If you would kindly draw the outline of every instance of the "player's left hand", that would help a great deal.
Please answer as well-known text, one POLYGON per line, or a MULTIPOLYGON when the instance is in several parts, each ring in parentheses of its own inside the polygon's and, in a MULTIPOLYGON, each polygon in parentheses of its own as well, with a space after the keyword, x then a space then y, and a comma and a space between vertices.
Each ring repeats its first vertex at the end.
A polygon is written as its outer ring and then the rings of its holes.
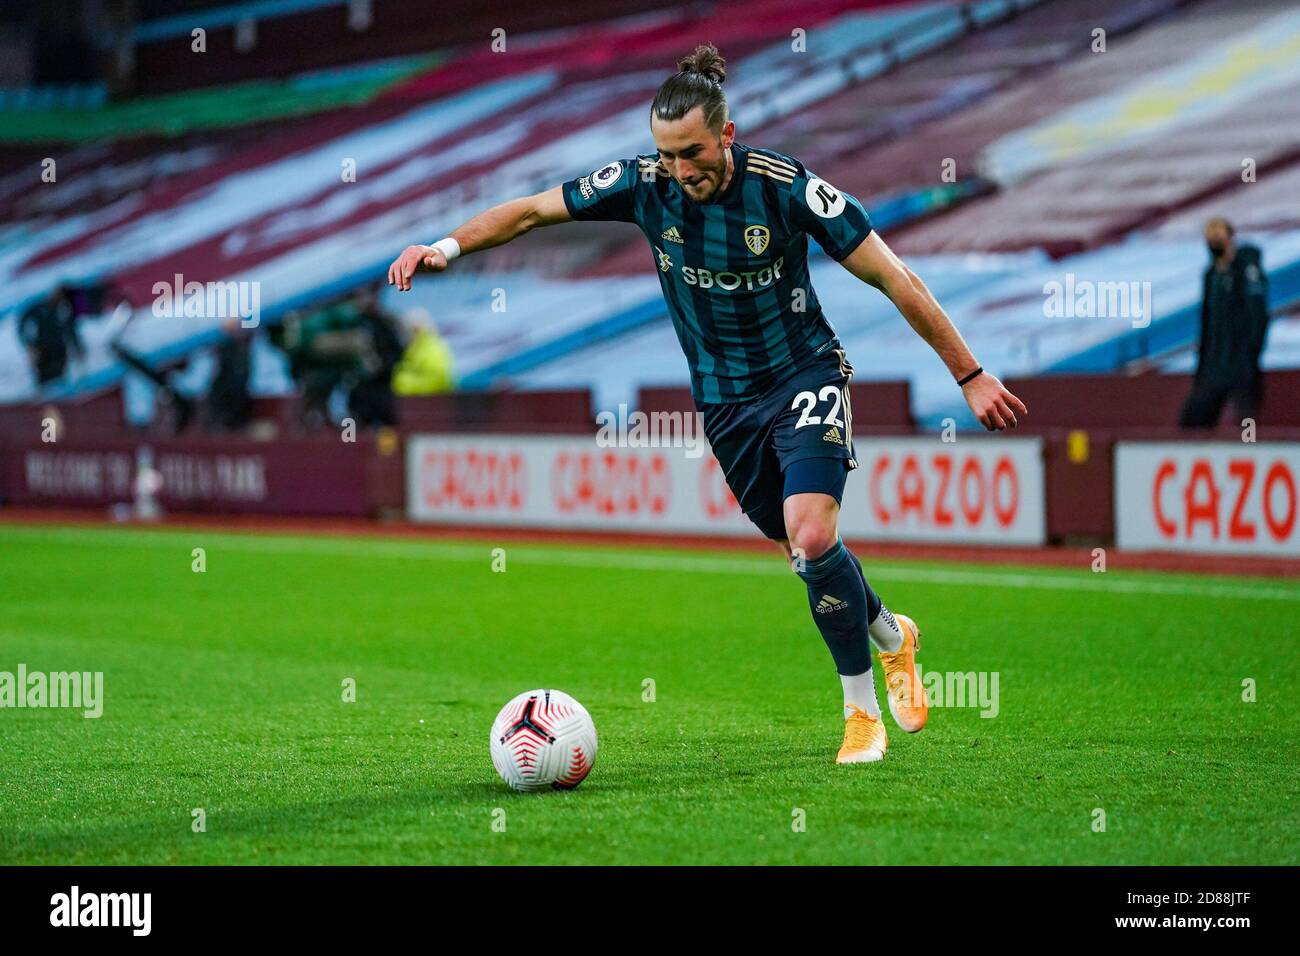
POLYGON ((986 429, 992 431, 1018 427, 1018 415, 1027 415, 1027 409, 1023 402, 1005 388, 997 377, 985 371, 962 387, 963 394, 974 415, 986 429))

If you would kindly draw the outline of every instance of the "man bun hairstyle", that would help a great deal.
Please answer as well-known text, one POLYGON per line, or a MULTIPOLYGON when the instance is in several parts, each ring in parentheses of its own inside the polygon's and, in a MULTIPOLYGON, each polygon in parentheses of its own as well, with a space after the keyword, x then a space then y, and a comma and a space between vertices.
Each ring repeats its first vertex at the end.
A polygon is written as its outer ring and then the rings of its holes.
POLYGON ((697 106, 702 109, 705 123, 713 132, 718 133, 727 121, 727 102, 721 86, 726 76, 726 62, 713 44, 703 44, 678 62, 678 71, 660 86, 652 104, 652 115, 664 121, 679 120, 697 106))
POLYGON ((713 44, 701 44, 689 55, 678 62, 678 71, 685 73, 698 73, 710 78, 719 85, 725 80, 726 72, 726 65, 725 60, 713 44))

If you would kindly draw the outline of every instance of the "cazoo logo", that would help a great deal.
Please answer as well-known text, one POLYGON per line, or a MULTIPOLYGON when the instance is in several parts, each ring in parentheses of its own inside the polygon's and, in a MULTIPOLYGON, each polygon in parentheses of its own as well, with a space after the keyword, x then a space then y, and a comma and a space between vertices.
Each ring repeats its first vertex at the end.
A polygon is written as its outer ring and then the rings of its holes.
POLYGON ((672 487, 671 474, 665 453, 642 455, 610 452, 564 452, 555 455, 551 471, 551 493, 554 506, 561 515, 584 513, 609 516, 664 515, 669 508, 672 487))
POLYGON ((1005 529, 1013 526, 1020 508, 1021 494, 1019 473, 1010 455, 1002 455, 987 459, 975 454, 943 452, 929 455, 907 454, 899 456, 881 452, 870 466, 868 481, 868 496, 875 519, 881 527, 913 524, 958 532, 989 526, 1005 529))
POLYGON ((428 451, 423 456, 421 474, 421 496, 426 508, 475 512, 508 510, 519 511, 526 503, 527 471, 522 454, 466 449, 462 450, 428 451))
POLYGON ((1243 456, 1217 461, 1205 456, 1179 461, 1172 455, 1159 462, 1152 482, 1151 505, 1155 526, 1162 537, 1169 540, 1190 539, 1200 534, 1212 541, 1228 540, 1251 543, 1266 538, 1283 543, 1291 538, 1296 527, 1298 502, 1296 479, 1284 459, 1269 460, 1243 456))
POLYGON ((1235 443, 1123 443, 1117 445, 1115 477, 1115 519, 1118 544, 1125 548, 1149 548, 1234 553, 1300 555, 1300 447, 1293 443, 1266 443, 1254 446, 1235 443))

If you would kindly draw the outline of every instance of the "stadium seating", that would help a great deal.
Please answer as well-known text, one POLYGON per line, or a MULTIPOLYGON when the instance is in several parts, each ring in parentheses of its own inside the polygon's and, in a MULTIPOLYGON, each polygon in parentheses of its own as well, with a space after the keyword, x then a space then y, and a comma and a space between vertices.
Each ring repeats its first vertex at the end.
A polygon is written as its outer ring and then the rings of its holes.
MULTIPOLYGON (((1078 59, 1088 47, 1090 29, 1104 21, 1113 35, 1123 35, 1176 8, 1175 0, 1102 0, 1069 0, 1031 8, 988 28, 967 33, 935 55, 904 62, 883 75, 862 82, 752 133, 769 147, 796 156, 830 180, 868 201, 874 216, 880 198, 934 186, 940 179, 939 159, 952 158, 957 179, 973 178, 976 151, 1002 132, 1014 130, 1034 115, 1049 115, 1051 107, 1085 93, 1076 86, 1064 88, 1057 98, 1026 112, 1032 97, 1007 109, 1007 101, 1026 88, 1042 86, 1044 73, 1078 59)), ((1123 76, 1098 80, 1119 83, 1123 76)))
MULTIPOLYGON (((704 23, 715 24, 739 64, 755 56, 749 79, 736 85, 738 99, 761 96, 776 84, 804 77, 802 91, 782 101, 787 111, 820 94, 808 84, 821 65, 849 56, 866 71, 885 67, 872 51, 899 25, 934 24, 936 8, 945 22, 958 23, 956 8, 908 5, 845 13, 846 3, 823 0, 794 13, 774 3, 753 3, 743 26, 718 12, 705 19, 678 14, 666 22, 597 24, 584 34, 561 33, 536 46, 535 55, 504 58, 478 53, 393 89, 362 112, 342 110, 294 125, 280 136, 195 163, 198 168, 83 217, 70 210, 34 236, 24 224, 10 227, 11 241, 22 236, 22 252, 0 268, 5 279, 0 308, 19 310, 59 280, 111 275, 139 308, 152 300, 158 275, 182 274, 186 281, 240 280, 260 283, 264 320, 273 321, 286 310, 328 297, 380 272, 393 253, 393 236, 417 236, 455 224, 482 206, 587 170, 610 151, 623 155, 649 147, 643 112, 665 59, 683 50, 704 23), (787 35, 794 23, 813 28, 829 22, 822 51, 777 72, 772 46, 754 38, 756 25, 773 38, 787 35), (583 54, 564 72, 528 66, 591 50, 601 51, 594 64, 583 54), (340 163, 358 167, 356 182, 341 181, 340 163), (341 258, 350 264, 342 274, 336 264, 341 258)), ((131 346, 156 361, 211 342, 214 322, 160 323, 146 315, 131 328, 131 346)), ((0 351, 6 375, 0 400, 19 398, 31 388, 11 338, 0 351)), ((96 388, 115 381, 122 370, 102 357, 72 389, 96 388)), ((505 315, 524 326, 527 320, 518 309, 505 315)))
POLYGON ((983 173, 1006 187, 939 220, 923 222, 900 237, 899 248, 906 252, 999 251, 1038 247, 1058 256, 1107 244, 1179 207, 1242 183, 1243 157, 1264 168, 1300 156, 1295 130, 1300 127, 1300 16, 1286 3, 1214 4, 1193 7, 1185 15, 1112 43, 1106 53, 1092 54, 1054 72, 1050 78, 1020 86, 964 118, 975 123, 993 108, 1017 118, 1014 127, 983 147, 976 161, 983 173))
MULTIPOLYGON (((125 341, 152 362, 183 365, 215 341, 219 319, 172 321, 149 312, 158 276, 259 282, 263 325, 376 277, 403 242, 432 238, 486 205, 584 172, 603 160, 650 149, 644 106, 668 63, 705 30, 730 58, 729 96, 744 139, 797 155, 823 176, 862 197, 888 239, 926 279, 987 365, 1005 376, 1189 366, 1204 255, 1197 235, 1205 217, 1226 214, 1263 248, 1276 311, 1264 366, 1300 365, 1294 306, 1300 298, 1298 57, 1285 58, 1300 35, 1300 20, 1279 0, 1243 6, 1221 0, 1178 0, 855 4, 818 0, 794 10, 774 0, 746 0, 717 9, 653 10, 628 0, 591 19, 560 19, 543 35, 514 37, 509 58, 482 48, 443 48, 428 60, 429 44, 394 40, 403 29, 378 13, 346 65, 328 68, 296 37, 276 59, 311 71, 240 86, 208 87, 258 73, 255 55, 232 73, 196 74, 166 101, 178 111, 174 129, 158 125, 141 106, 113 104, 98 121, 109 140, 75 138, 56 152, 65 187, 33 191, 25 184, 40 143, 14 144, 0 182, 0 343, 0 403, 36 397, 12 316, 59 281, 112 277, 138 309, 125 341), (1069 281, 1151 283, 1151 315, 1089 320, 1043 314, 1048 287, 1069 281), (1200 83, 1195 109, 1169 95, 1157 102, 1159 140, 1116 134, 1099 154, 1059 134, 1072 123, 1096 123, 1179 80, 1200 83), (1249 144, 1257 180, 1241 189, 1241 144, 1249 144), (789 56, 794 28, 806 29, 807 57, 789 56), (1106 53, 1091 52, 1096 25, 1106 29, 1106 53), (954 159, 955 182, 939 180, 943 158, 954 159), (339 175, 346 162, 355 163, 355 182, 339 175)), ((452 346, 463 385, 472 389, 591 389, 598 407, 637 400, 643 387, 682 388, 687 374, 640 234, 626 225, 581 224, 541 233, 458 264, 453 272, 388 303, 428 311, 452 346)), ((960 412, 945 371, 884 300, 818 254, 812 266, 819 297, 857 364, 859 382, 908 379, 912 416, 927 427, 960 412)), ((85 324, 93 354, 77 376, 47 389, 42 398, 77 400, 122 381, 123 369, 102 349, 107 319, 85 324)), ((294 23, 347 30, 340 4, 275 0, 259 19, 259 43, 294 23)), ((140 41, 165 89, 182 80, 165 62, 184 37, 159 20, 140 41)), ((292 386, 281 364, 264 354, 253 374, 258 395, 284 395, 292 386)), ((465 9, 466 30, 486 13, 465 9)), ((219 14, 213 33, 231 32, 219 14)))

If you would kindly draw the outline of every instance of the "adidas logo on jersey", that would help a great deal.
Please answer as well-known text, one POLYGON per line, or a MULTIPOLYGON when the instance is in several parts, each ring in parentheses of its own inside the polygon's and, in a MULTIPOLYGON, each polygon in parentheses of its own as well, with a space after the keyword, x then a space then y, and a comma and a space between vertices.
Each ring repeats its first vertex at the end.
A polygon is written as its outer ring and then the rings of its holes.
POLYGON ((816 608, 817 613, 825 613, 845 608, 849 605, 846 602, 832 595, 827 594, 822 596, 816 608))
POLYGON ((823 441, 844 445, 845 443, 838 427, 833 426, 823 435, 823 441))
POLYGON ((667 241, 679 243, 685 243, 679 232, 677 226, 672 226, 661 234, 662 238, 667 241))

